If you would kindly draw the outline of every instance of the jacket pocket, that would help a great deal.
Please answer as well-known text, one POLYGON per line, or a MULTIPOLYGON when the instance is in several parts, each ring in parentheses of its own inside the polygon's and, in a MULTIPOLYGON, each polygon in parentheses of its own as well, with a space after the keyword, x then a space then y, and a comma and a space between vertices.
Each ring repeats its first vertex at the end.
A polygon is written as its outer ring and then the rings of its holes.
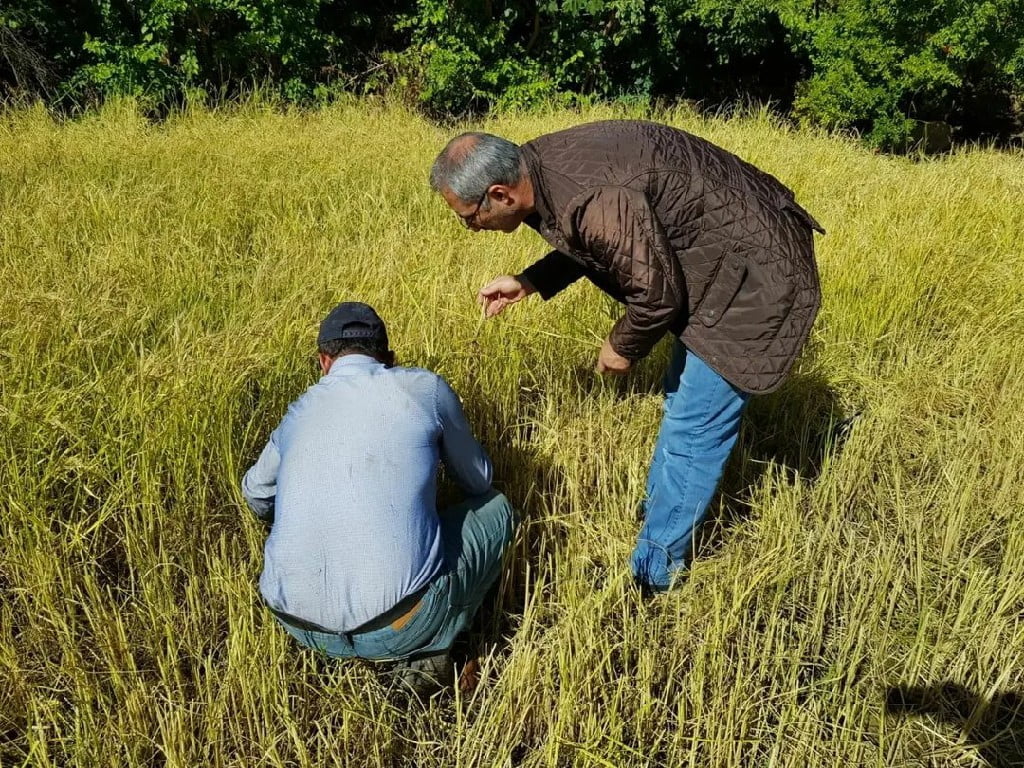
POLYGON ((712 327, 717 323, 733 301, 740 289, 747 272, 747 261, 743 252, 733 252, 723 258, 715 275, 694 313, 699 322, 706 327, 712 327))

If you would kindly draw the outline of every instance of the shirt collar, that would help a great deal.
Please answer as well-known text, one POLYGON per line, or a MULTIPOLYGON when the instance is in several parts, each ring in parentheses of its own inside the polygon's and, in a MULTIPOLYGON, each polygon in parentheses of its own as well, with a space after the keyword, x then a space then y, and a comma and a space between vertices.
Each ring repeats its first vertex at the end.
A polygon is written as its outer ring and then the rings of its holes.
POLYGON ((337 375, 342 376, 376 367, 383 367, 384 364, 375 358, 368 355, 358 354, 349 354, 335 360, 332 364, 327 376, 333 376, 337 375))

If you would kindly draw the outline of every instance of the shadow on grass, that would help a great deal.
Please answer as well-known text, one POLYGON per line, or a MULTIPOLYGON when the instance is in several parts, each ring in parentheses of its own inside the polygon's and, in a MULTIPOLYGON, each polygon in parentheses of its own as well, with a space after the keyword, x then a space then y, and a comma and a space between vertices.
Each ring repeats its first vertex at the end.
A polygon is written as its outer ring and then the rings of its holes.
MULTIPOLYGON (((721 503, 713 502, 712 512, 697 538, 697 550, 703 558, 724 544, 731 530, 751 515, 753 495, 767 472, 781 472, 791 481, 815 482, 829 457, 840 451, 857 417, 843 413, 837 394, 820 374, 798 373, 791 376, 777 392, 752 398, 745 413, 739 439, 720 485, 721 503)), ((466 642, 459 643, 471 656, 486 648, 499 648, 515 631, 524 610, 527 597, 526 573, 541 573, 544 561, 558 549, 557 542, 564 532, 542 520, 541 499, 558 493, 565 481, 563 472, 531 449, 530 423, 520 424, 505 424, 503 430, 504 439, 486 441, 494 462, 498 488, 507 495, 520 516, 519 549, 514 552, 499 587, 486 599, 466 642)), ((611 385, 619 398, 660 394, 669 348, 664 345, 627 378, 600 378, 589 366, 579 366, 576 379, 584 391, 596 394, 611 385)), ((482 424, 502 414, 502 409, 482 392, 469 388, 463 394, 471 423, 482 424)), ((515 410, 528 413, 529 404, 519 403, 515 410)), ((637 529, 643 512, 638 504, 637 529)))
POLYGON ((996 694, 989 699, 952 681, 931 686, 899 686, 889 688, 886 693, 885 710, 888 715, 898 717, 926 716, 943 723, 951 724, 960 729, 966 739, 991 768, 1007 768, 1024 766, 1024 697, 1021 693, 1009 691, 996 694))
MULTIPOLYGON (((838 395, 820 373, 797 373, 791 375, 776 392, 752 396, 743 417, 740 435, 719 489, 728 497, 741 496, 758 482, 772 464, 791 480, 816 481, 827 456, 840 450, 859 414, 844 414, 838 395)), ((585 393, 596 393, 606 387, 614 387, 620 400, 639 395, 659 395, 663 393, 663 378, 670 352, 669 345, 660 345, 653 355, 642 361, 631 375, 621 378, 596 376, 591 368, 579 367, 577 377, 585 393)), ((805 360, 814 354, 805 352, 805 360)))
MULTIPOLYGON (((484 439, 494 466, 495 488, 506 495, 517 515, 518 529, 501 576, 485 598, 469 630, 456 641, 452 654, 457 664, 502 648, 519 628, 532 587, 527 583, 530 576, 543 572, 543 564, 556 550, 565 533, 556 523, 545 519, 548 511, 543 505, 543 500, 560 494, 565 482, 564 472, 532 447, 532 422, 525 420, 520 423, 509 422, 501 426, 498 439, 484 439)), ((470 387, 462 394, 470 423, 483 424, 503 412, 498 405, 470 387)), ((445 482, 438 505, 454 502, 459 496, 450 483, 445 482)))
POLYGON ((703 557, 722 546, 730 530, 751 516, 754 493, 768 472, 780 472, 789 483, 815 483, 829 459, 838 456, 860 413, 845 414, 836 392, 821 375, 814 373, 795 373, 774 393, 751 397, 744 415, 739 439, 724 473, 719 490, 720 503, 713 502, 708 520, 697 539, 697 551, 703 557))

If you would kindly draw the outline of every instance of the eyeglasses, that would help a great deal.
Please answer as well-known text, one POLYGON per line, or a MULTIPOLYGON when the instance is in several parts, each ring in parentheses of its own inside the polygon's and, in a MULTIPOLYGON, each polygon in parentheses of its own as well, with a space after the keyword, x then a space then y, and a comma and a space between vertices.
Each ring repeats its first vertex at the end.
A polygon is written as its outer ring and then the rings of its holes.
POLYGON ((488 190, 485 190, 476 207, 472 213, 465 215, 457 214, 466 228, 471 228, 483 204, 487 197, 488 190))

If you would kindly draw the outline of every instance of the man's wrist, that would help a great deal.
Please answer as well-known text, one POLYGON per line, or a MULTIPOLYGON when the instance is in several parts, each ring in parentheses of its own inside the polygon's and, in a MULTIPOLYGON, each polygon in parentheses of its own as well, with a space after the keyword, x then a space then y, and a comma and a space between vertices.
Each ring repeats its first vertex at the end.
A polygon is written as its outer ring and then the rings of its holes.
POLYGON ((630 356, 626 355, 619 351, 612 336, 610 334, 605 341, 609 350, 616 355, 625 359, 633 360, 630 356))
POLYGON ((515 279, 520 283, 526 295, 530 295, 537 292, 537 289, 529 278, 523 273, 519 273, 521 274, 515 275, 515 279))

